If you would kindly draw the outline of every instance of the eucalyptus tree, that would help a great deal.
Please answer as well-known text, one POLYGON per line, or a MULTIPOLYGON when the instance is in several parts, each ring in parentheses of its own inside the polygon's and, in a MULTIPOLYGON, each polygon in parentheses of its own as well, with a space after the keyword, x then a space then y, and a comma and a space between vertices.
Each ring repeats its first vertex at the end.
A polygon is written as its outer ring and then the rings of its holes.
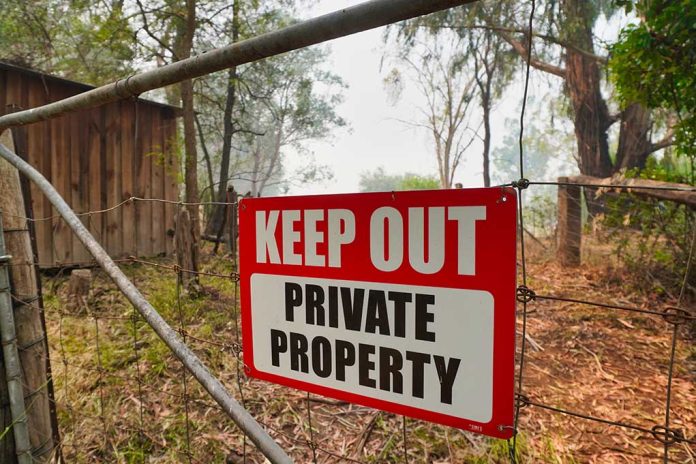
POLYGON ((408 172, 401 174, 388 174, 383 167, 379 167, 372 171, 365 171, 360 174, 359 187, 359 192, 385 192, 409 190, 431 190, 439 188, 440 182, 436 176, 430 175, 424 175, 408 172))
POLYGON ((622 5, 630 12, 635 11, 640 19, 640 23, 628 25, 621 33, 618 42, 612 46, 612 56, 610 62, 612 80, 615 84, 621 100, 625 104, 634 101, 638 101, 650 108, 668 110, 674 122, 673 128, 677 152, 690 158, 693 177, 693 164, 696 154, 696 67, 696 0, 671 1, 617 0, 618 4, 622 5))
POLYGON ((130 17, 123 0, 96 2, 81 0, 3 0, 0 15, 0 60, 94 85, 100 85, 132 73, 135 67, 133 61, 136 56, 133 45, 133 29, 129 23, 130 17))
POLYGON ((325 168, 310 162, 293 175, 286 171, 285 158, 289 151, 307 154, 306 143, 311 140, 330 139, 335 130, 347 125, 337 112, 337 107, 343 100, 342 90, 346 86, 341 78, 324 67, 328 57, 328 48, 314 47, 293 52, 250 65, 255 71, 256 78, 250 91, 244 94, 249 97, 263 95, 247 105, 248 114, 255 123, 249 125, 253 130, 245 131, 247 150, 241 161, 244 168, 249 171, 250 190, 253 195, 259 195, 273 182, 278 182, 281 173, 285 172, 287 182, 298 181, 304 183, 325 178, 328 174, 325 168))
MULTIPOLYGON (((469 44, 476 44, 471 31, 479 29, 492 31, 508 44, 508 48, 535 69, 561 80, 575 132, 578 167, 583 174, 606 177, 626 168, 642 168, 650 154, 674 143, 672 131, 659 131, 647 108, 634 99, 624 99, 616 112, 609 111, 614 102, 605 78, 609 52, 596 38, 595 29, 600 19, 610 20, 617 11, 615 3, 609 0, 537 0, 533 23, 531 55, 528 48, 530 3, 510 0, 496 2, 484 2, 479 5, 459 8, 406 23, 401 32, 406 39, 414 29, 423 28, 435 34, 454 29, 471 38, 469 44), (616 123, 619 127, 617 140, 612 145, 609 140, 611 129, 616 123), (610 146, 617 146, 615 153, 610 152, 610 146)), ((503 61, 510 63, 508 53, 503 61)))
MULTIPOLYGON (((490 186, 490 156, 492 136, 491 111, 511 80, 514 60, 510 49, 499 35, 485 24, 487 18, 500 16, 506 7, 505 2, 497 3, 478 2, 474 4, 407 21, 395 28, 396 43, 408 54, 421 43, 436 43, 444 37, 458 37, 457 41, 449 51, 450 57, 444 59, 457 63, 460 72, 471 77, 474 87, 465 87, 470 101, 477 99, 481 110, 481 123, 483 127, 482 148, 483 186, 490 186)), ((436 54, 430 54, 424 57, 428 61, 443 59, 436 54)), ((446 113, 448 106, 445 99, 441 103, 446 113)), ((427 73, 428 65, 421 70, 427 73)), ((469 113, 473 112, 473 108, 467 107, 469 113)), ((430 76, 431 81, 438 76, 430 76)))
POLYGON ((439 181, 442 188, 451 188, 458 168, 467 149, 477 140, 480 124, 472 123, 472 108, 475 104, 476 79, 474 71, 459 52, 462 39, 453 33, 440 34, 435 37, 427 37, 417 33, 411 38, 408 48, 402 48, 394 58, 395 66, 384 80, 394 98, 399 98, 404 87, 410 83, 414 83, 426 103, 419 109, 421 114, 419 118, 411 118, 402 122, 424 130, 429 133, 433 146, 433 152, 437 161, 439 181))

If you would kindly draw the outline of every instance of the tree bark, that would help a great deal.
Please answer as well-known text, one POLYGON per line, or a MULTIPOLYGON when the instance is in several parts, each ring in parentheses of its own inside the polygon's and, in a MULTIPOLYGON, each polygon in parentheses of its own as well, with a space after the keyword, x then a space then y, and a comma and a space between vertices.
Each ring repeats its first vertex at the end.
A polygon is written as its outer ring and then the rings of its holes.
POLYGON ((613 173, 623 169, 644 168, 648 156, 651 152, 651 148, 650 131, 652 123, 649 110, 642 105, 637 103, 632 103, 622 112, 619 141, 613 173))
MULTIPOLYGON (((597 61, 566 47, 566 86, 573 110, 574 124, 578 153, 579 167, 582 174, 600 177, 606 177, 612 175, 612 164, 610 158, 606 131, 609 126, 609 115, 607 106, 601 94, 601 76, 597 61)), ((563 30, 569 41, 583 50, 594 51, 593 45, 592 18, 591 5, 584 0, 566 0, 561 3, 564 17, 563 30)))
MULTIPOLYGON (((218 186, 217 201, 221 203, 225 202, 229 178, 229 173, 232 141, 232 137, 234 133, 233 112, 236 104, 237 74, 237 67, 231 67, 228 72, 228 82, 226 102, 223 118, 223 144, 221 156, 220 174, 218 186)), ((213 213, 210 221, 207 227, 206 234, 211 235, 215 235, 219 240, 223 232, 226 220, 226 205, 213 205, 213 213)), ((232 38, 234 44, 239 40, 239 0, 234 0, 232 7, 232 38)))
MULTIPOLYGON (((198 185, 198 179, 197 166, 198 162, 196 138, 193 84, 192 79, 181 81, 180 85, 182 108, 182 115, 184 130, 185 162, 185 198, 190 217, 192 244, 190 248, 191 256, 191 271, 197 271, 199 258, 200 224, 198 185)), ((185 59, 190 57, 193 46, 193 40, 196 24, 196 0, 186 0, 186 20, 179 32, 179 41, 178 54, 180 59, 185 59)), ((193 281, 197 282, 197 276, 193 274, 193 281)))
POLYGON ((646 198, 651 198, 683 204, 691 208, 696 210, 696 189, 691 185, 659 181, 649 179, 631 178, 627 179, 617 176, 610 178, 599 178, 581 175, 565 178, 566 182, 578 184, 586 184, 597 185, 610 191, 612 190, 612 186, 619 186, 626 187, 621 190, 627 191, 634 195, 646 198))
POLYGON ((206 172, 208 179, 209 187, 211 190, 211 198, 215 197, 214 193, 215 191, 214 181, 211 161, 204 135, 202 127, 198 115, 195 115, 194 120, 198 131, 198 135, 203 153, 203 157, 205 162, 206 168, 206 172))

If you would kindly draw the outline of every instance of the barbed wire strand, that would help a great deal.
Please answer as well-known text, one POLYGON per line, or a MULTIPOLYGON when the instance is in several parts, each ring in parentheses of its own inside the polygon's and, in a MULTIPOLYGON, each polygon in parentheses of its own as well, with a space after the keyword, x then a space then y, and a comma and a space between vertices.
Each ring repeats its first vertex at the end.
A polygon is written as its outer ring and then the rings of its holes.
POLYGON ((675 434, 674 431, 666 430, 661 426, 655 425, 650 428, 633 424, 598 417, 549 405, 533 400, 526 396, 518 397, 518 401, 524 406, 532 406, 562 414, 595 422, 636 431, 643 433, 657 439, 662 442, 667 441, 671 443, 679 443, 696 444, 696 440, 686 438, 682 435, 675 434))
MULTIPOLYGON (((646 185, 642 186, 617 183, 595 183, 575 181, 564 182, 558 181, 528 180, 528 186, 574 186, 594 189, 613 190, 620 190, 616 193, 629 193, 633 190, 640 191, 661 191, 691 193, 696 191, 696 187, 681 186, 677 185, 671 186, 650 186, 646 185)), ((106 206, 100 209, 84 211, 76 214, 79 218, 108 213, 131 203, 142 202, 154 202, 182 206, 231 206, 238 205, 240 201, 234 202, 221 202, 217 201, 197 202, 190 202, 161 198, 148 198, 137 196, 131 196, 110 206, 106 206)), ((6 216, 23 220, 33 223, 56 220, 64 220, 59 214, 38 218, 34 218, 18 215, 5 214, 6 216)), ((499 184, 493 187, 516 187, 517 182, 509 182, 503 184, 499 184)), ((521 169, 521 178, 524 178, 524 171, 521 169)), ((523 124, 522 122, 520 134, 523 134, 523 124)), ((525 110, 525 103, 523 105, 522 115, 525 110)))

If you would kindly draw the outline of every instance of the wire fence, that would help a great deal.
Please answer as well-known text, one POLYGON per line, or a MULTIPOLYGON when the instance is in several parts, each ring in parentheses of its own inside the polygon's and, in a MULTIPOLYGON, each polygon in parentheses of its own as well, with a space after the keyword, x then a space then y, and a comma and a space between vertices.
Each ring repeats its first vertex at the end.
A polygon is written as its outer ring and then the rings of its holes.
MULTIPOLYGON (((174 462, 263 462, 260 454, 251 447, 195 382, 191 382, 184 369, 107 279, 96 273, 91 292, 76 299, 68 293, 68 269, 96 267, 93 261, 67 263, 45 280, 45 306, 55 386, 55 407, 58 412, 62 437, 60 445, 66 460, 145 462, 153 455, 174 462)), ((682 328, 696 320, 694 313, 681 306, 685 299, 686 276, 677 301, 660 307, 616 303, 609 294, 594 300, 560 288, 536 289, 527 253, 520 256, 521 282, 517 290, 519 333, 517 363, 516 436, 509 442, 506 460, 519 463, 530 459, 529 444, 520 445, 520 433, 531 439, 524 418, 529 408, 609 427, 603 434, 610 437, 625 437, 614 430, 632 433, 631 440, 651 440, 663 447, 663 462, 689 462, 696 454, 696 441, 688 427, 676 427, 670 406, 674 399, 673 382, 680 336, 688 336, 682 328), (552 305, 568 305, 562 311, 590 308, 592 317, 602 320, 608 314, 624 313, 646 318, 653 324, 663 324, 669 333, 669 343, 658 351, 666 360, 667 381, 664 386, 663 418, 645 419, 648 411, 642 408, 622 419, 593 413, 604 408, 576 409, 548 399, 547 390, 538 392, 527 383, 529 363, 541 360, 530 319, 554 310, 552 305)), ((256 381, 246 376, 241 346, 238 305, 239 278, 234 255, 221 258, 210 258, 199 272, 181 268, 168 258, 146 259, 132 256, 115 259, 192 349, 210 364, 224 384, 233 386, 240 401, 299 462, 424 462, 434 458, 455 460, 463 447, 481 451, 494 445, 467 433, 417 421, 256 381), (182 288, 182 274, 196 274, 202 281, 202 295, 189 294, 182 288)), ((693 263, 693 235, 687 271, 693 263)), ((550 233, 543 242, 552 248, 554 242, 550 233)), ((500 454, 488 454, 491 461, 502 461, 500 454)), ((122 204, 88 214, 104 214, 122 204)), ((524 231, 524 219, 529 217, 522 209, 520 227, 524 231)), ((16 303, 37 305, 14 296, 16 303)), ((634 322, 626 331, 640 330, 634 322)), ((526 235, 520 234, 520 251, 526 235)), ((656 454, 642 456, 658 460, 656 454)), ((547 217, 541 223, 553 224, 547 217)), ((635 397, 637 405, 645 400, 635 397)), ((538 225, 533 230, 548 229, 538 225)))
MULTIPOLYGON (((694 313, 685 308, 689 275, 693 264, 696 229, 692 230, 682 286, 672 303, 655 305, 616 303, 610 294, 599 292, 594 300, 581 288, 562 288, 550 283, 542 270, 529 261, 529 240, 552 247, 556 220, 543 209, 528 208, 526 193, 539 186, 567 186, 566 182, 526 179, 524 169, 523 131, 531 59, 535 1, 531 2, 524 97, 520 120, 520 179, 507 185, 518 189, 520 270, 518 292, 518 333, 514 435, 504 446, 471 434, 255 381, 246 375, 241 343, 238 296, 239 282, 236 256, 209 260, 202 270, 183 269, 166 258, 117 257, 135 283, 188 345, 211 366, 224 385, 234 385, 240 402, 298 462, 457 462, 468 447, 491 461, 536 462, 547 456, 529 451, 531 439, 543 440, 560 421, 583 421, 596 426, 570 438, 578 453, 584 441, 617 452, 629 461, 639 459, 667 462, 696 462, 696 440, 691 422, 696 412, 681 404, 678 412, 694 413, 684 418, 673 413, 676 398, 689 400, 691 380, 684 381, 685 388, 675 388, 675 378, 690 375, 680 363, 688 356, 680 348, 679 339, 687 336, 683 327, 696 320, 694 313), (617 321, 627 338, 646 331, 653 343, 646 346, 659 360, 627 356, 629 367, 637 372, 624 380, 604 366, 593 348, 622 349, 621 342, 604 336, 603 325, 617 321), (563 321, 578 314, 588 334, 581 331, 564 341, 550 337, 545 349, 534 331, 549 332, 548 320, 558 316, 563 321), (572 391, 587 381, 605 387, 607 378, 615 384, 608 390, 628 389, 613 408, 611 395, 586 403, 572 391), (592 366, 602 381, 559 367, 542 364, 553 348, 560 352, 562 364, 585 368, 592 366), (181 284, 183 274, 195 274, 202 282, 201 294, 187 293, 181 284), (665 379, 659 392, 640 388, 645 379, 660 368, 665 379), (619 313, 644 318, 647 323, 607 317, 619 313), (652 448, 630 451, 648 441, 661 447, 661 454, 652 448), (562 373, 569 377, 554 390, 548 388, 562 373), (576 361, 578 351, 584 351, 586 356, 576 361), (534 409, 551 415, 535 415, 534 409)), ((37 299, 15 296, 15 302, 45 311, 55 392, 53 405, 59 419, 61 439, 57 446, 67 462, 149 462, 151 458, 172 462, 264 462, 262 457, 197 384, 111 282, 98 273, 88 294, 76 296, 65 290, 67 269, 96 266, 96 261, 67 262, 45 282, 44 306, 37 306, 37 299)), ((236 206, 234 202, 187 203, 153 198, 131 197, 106 208, 77 214, 88 219, 137 202, 159 202, 181 206, 236 206)), ((637 187, 586 183, 574 185, 590 189, 611 188, 624 194, 637 187)), ((643 187, 639 190, 695 191, 679 187, 643 187)), ((25 219, 33 223, 61 219, 56 215, 25 219)), ((51 267, 53 263, 36 263, 38 267, 51 267)), ((8 263, 9 267, 28 263, 8 263)))

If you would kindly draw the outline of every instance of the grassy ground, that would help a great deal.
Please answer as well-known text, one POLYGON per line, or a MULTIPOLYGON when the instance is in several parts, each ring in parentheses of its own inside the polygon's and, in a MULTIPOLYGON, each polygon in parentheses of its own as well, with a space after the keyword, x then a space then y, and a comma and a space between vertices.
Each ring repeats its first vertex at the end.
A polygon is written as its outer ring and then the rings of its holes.
MULTIPOLYGON (((79 303, 67 297, 67 276, 61 275, 44 280, 48 328, 65 462, 241 463, 246 450, 247 462, 264 462, 261 456, 220 411, 149 328, 133 311, 111 282, 97 271, 89 298, 79 303)), ((403 462, 405 452, 409 462, 508 463, 508 443, 410 419, 406 421, 407 433, 404 447, 402 417, 319 397, 310 398, 312 430, 308 422, 306 394, 246 377, 238 357, 237 287, 232 278, 201 276, 203 291, 194 298, 179 291, 175 273, 169 269, 134 263, 124 269, 171 326, 181 330, 190 345, 239 400, 243 399, 252 415, 272 429, 272 434, 297 462, 311 462, 314 457, 308 441, 317 443, 317 462, 347 462, 347 457, 363 462, 403 462)), ((664 421, 664 407, 672 329, 659 317, 623 313, 570 303, 538 301, 529 304, 528 329, 532 342, 528 343, 523 389, 532 401, 649 428, 664 421)), ((662 446, 647 434, 561 415, 531 405, 522 410, 517 448, 521 462, 548 463, 621 463, 660 462, 662 446)), ((539 293, 653 308, 666 304, 649 295, 629 294, 621 270, 604 262, 574 270, 560 269, 541 249, 533 252, 528 269, 529 286, 539 293)), ((688 433, 696 433, 696 353, 693 342, 680 333, 677 345, 672 400, 672 424, 688 433)), ((228 276, 233 269, 229 258, 208 256, 202 270, 228 276)), ((672 462, 694 462, 695 448, 681 444, 672 446, 672 462)))

